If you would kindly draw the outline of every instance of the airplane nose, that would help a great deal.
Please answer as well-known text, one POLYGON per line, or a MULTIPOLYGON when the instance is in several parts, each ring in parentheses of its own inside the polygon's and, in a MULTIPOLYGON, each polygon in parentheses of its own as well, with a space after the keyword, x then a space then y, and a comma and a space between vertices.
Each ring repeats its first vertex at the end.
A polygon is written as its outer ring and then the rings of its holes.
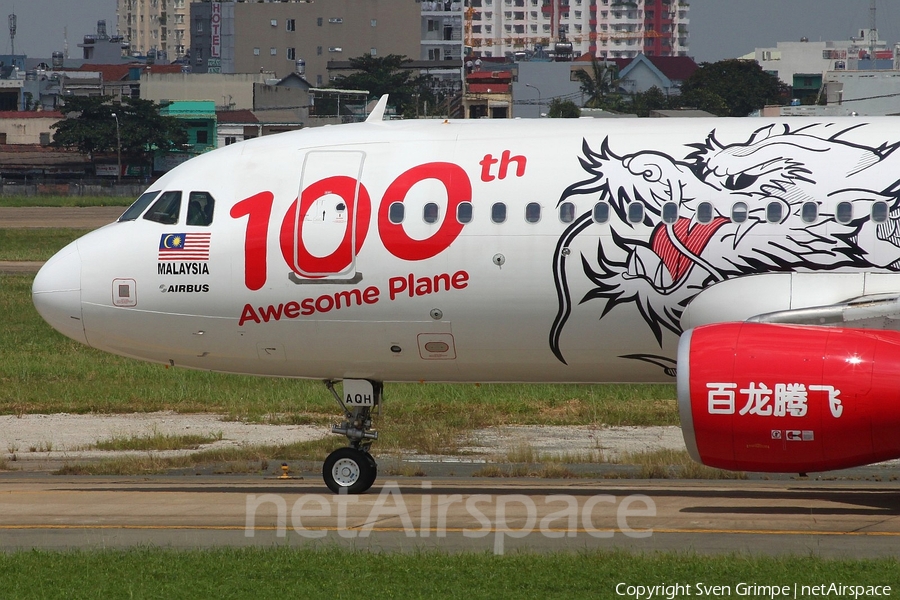
POLYGON ((81 260, 76 242, 72 242, 57 253, 41 268, 35 277, 32 288, 33 302, 39 314, 55 329, 61 333, 84 344, 88 344, 83 326, 81 304, 81 260))

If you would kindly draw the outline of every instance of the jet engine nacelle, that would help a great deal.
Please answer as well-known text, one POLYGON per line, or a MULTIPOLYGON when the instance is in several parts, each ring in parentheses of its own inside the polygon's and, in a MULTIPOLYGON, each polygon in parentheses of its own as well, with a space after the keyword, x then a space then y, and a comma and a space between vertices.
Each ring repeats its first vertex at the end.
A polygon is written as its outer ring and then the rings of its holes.
POLYGON ((746 323, 726 323, 699 327, 682 334, 678 352, 678 400, 685 442, 694 460, 723 469, 774 472, 805 472, 847 468, 900 457, 900 332, 746 323))

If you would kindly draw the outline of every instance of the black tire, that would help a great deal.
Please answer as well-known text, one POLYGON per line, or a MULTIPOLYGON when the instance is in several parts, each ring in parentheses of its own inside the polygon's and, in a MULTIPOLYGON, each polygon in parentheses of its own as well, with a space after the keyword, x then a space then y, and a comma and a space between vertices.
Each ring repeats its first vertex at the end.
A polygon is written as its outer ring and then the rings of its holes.
POLYGON ((367 459, 370 465, 371 469, 370 480, 367 485, 366 489, 368 489, 373 485, 377 478, 377 463, 372 455, 364 451, 363 453, 367 459))
POLYGON ((345 447, 334 451, 327 457, 323 465, 323 478, 326 485, 332 492, 338 494, 343 490, 350 494, 361 494, 368 490, 374 483, 377 471, 374 465, 374 459, 365 452, 351 447, 345 447))

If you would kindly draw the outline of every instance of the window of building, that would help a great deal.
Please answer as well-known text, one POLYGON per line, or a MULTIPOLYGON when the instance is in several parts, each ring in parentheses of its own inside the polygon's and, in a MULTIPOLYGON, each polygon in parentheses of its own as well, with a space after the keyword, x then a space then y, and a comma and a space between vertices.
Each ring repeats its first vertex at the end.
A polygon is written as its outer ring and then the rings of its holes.
POLYGON ((389 207, 389 221, 394 224, 399 224, 403 222, 405 211, 405 205, 401 202, 393 202, 389 207))
POLYGON ((526 205, 525 210, 525 218, 526 222, 531 223, 536 223, 540 221, 541 215, 541 208, 540 204, 535 202, 531 202, 526 205))
POLYGON ((322 55, 323 51, 323 50, 322 46, 317 46, 316 53, 318 55, 322 55))
POLYGON ((294 47, 288 47, 286 53, 287 59, 293 61, 296 59, 296 51, 294 47))
POLYGON ((439 21, 434 19, 427 19, 427 32, 433 32, 438 31, 440 27, 439 21))
POLYGON ((214 204, 215 202, 212 196, 206 192, 191 192, 189 198, 186 224, 194 226, 208 226, 212 224, 213 220, 214 204))
POLYGON ((505 222, 506 218, 507 208, 505 204, 501 202, 497 202, 492 205, 491 212, 491 222, 498 224, 505 222))
POLYGON ((376 27, 377 25, 377 19, 371 19, 370 24, 371 27, 376 27))
POLYGON ((196 133, 196 139, 198 144, 208 144, 208 131, 204 130, 198 130, 196 133))
POLYGON ((574 221, 575 215, 575 205, 570 202, 563 202, 559 207, 559 218, 562 223, 570 223, 574 221))
POLYGON ((286 31, 292 32, 296 30, 296 28, 295 19, 286 19, 286 31))
POLYGON ((604 202, 599 202, 594 205, 592 213, 594 222, 597 223, 606 223, 609 219, 609 205, 604 202))
POLYGON ((182 193, 179 191, 164 192, 147 212, 144 217, 145 220, 171 225, 178 223, 180 210, 182 193))
POLYGON ((237 142, 237 137, 235 136, 226 136, 224 140, 226 146, 229 145, 233 144, 237 142))
POLYGON ((277 27, 277 19, 271 19, 270 22, 270 26, 274 28, 275 27, 277 27))
POLYGON ((323 24, 323 19, 322 17, 318 17, 317 20, 317 26, 322 26, 323 24))
POLYGON ((276 46, 271 46, 273 47, 269 48, 269 56, 278 56, 278 48, 274 47, 276 46))
POLYGON ((260 48, 258 47, 254 47, 253 50, 253 55, 255 56, 259 56, 260 54, 260 48))
POLYGON ((458 222, 462 224, 467 224, 471 222, 473 217, 473 205, 469 202, 462 202, 457 205, 457 209, 456 216, 458 222))

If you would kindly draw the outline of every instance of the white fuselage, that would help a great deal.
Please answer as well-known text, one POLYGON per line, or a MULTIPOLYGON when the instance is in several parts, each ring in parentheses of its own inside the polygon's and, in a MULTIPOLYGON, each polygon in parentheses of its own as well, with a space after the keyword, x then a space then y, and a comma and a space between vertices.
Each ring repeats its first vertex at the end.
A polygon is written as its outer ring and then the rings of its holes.
MULTIPOLYGON (((893 231, 900 163, 884 145, 900 141, 900 129, 887 120, 777 123, 757 119, 579 120, 527 121, 422 121, 371 123, 306 130, 243 142, 193 159, 152 184, 150 191, 183 193, 177 224, 142 218, 114 223, 84 236, 49 262, 34 282, 35 303, 45 318, 64 333, 102 350, 183 367, 275 376, 392 381, 507 381, 542 382, 666 381, 671 373, 683 311, 702 291, 752 274, 821 274, 822 297, 830 301, 856 296, 840 279, 879 273, 881 291, 895 287, 900 241, 893 231), (189 193, 203 192, 216 201, 210 225, 188 225, 189 193), (180 261, 183 238, 202 241, 199 253, 180 261), (887 220, 872 216, 878 202, 887 204, 887 220), (849 202, 853 212, 848 222, 840 213, 839 203, 849 202), (816 203, 815 219, 803 206, 816 203), (597 203, 609 205, 606 219, 597 203)), ((734 319, 793 306, 791 294, 771 307, 747 289, 724 298, 734 319)), ((719 317, 692 313, 691 326, 719 317)))

